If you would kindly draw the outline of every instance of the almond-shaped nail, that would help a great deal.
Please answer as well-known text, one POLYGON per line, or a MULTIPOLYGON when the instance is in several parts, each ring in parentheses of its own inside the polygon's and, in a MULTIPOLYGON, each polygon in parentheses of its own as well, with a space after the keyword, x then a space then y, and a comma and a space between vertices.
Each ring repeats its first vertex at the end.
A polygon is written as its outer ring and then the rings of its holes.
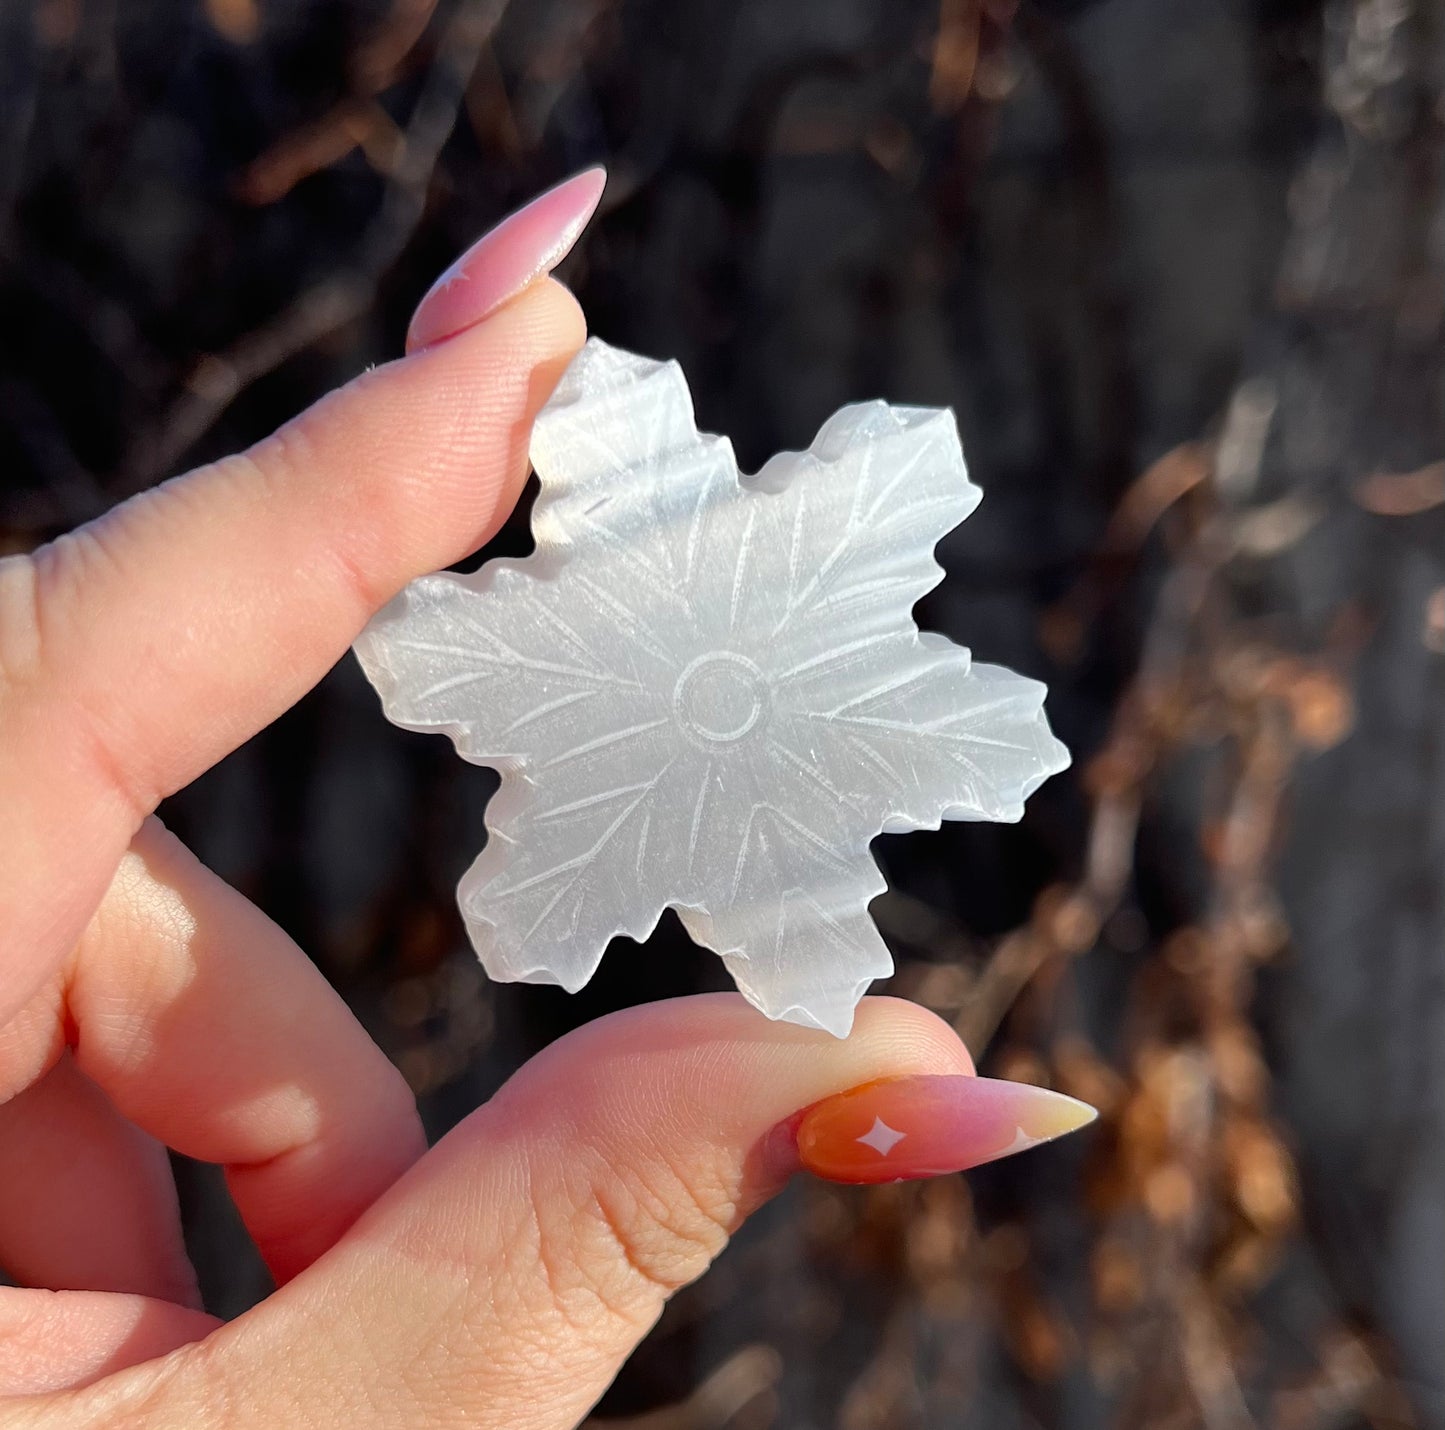
POLYGON ((815 1175, 837 1182, 863 1184, 929 1177, 961 1171, 1031 1148, 1087 1125, 1098 1116, 1094 1108, 1076 1099, 1028 1084, 964 1076, 913 1076, 877 1080, 829 1097, 807 1109, 797 1124, 795 1136, 799 1162, 815 1175))
POLYGON ((405 343, 409 353, 452 336, 480 322, 562 261, 577 241, 596 208, 606 184, 606 169, 596 166, 561 182, 509 215, 462 254, 432 286, 414 313, 405 343))

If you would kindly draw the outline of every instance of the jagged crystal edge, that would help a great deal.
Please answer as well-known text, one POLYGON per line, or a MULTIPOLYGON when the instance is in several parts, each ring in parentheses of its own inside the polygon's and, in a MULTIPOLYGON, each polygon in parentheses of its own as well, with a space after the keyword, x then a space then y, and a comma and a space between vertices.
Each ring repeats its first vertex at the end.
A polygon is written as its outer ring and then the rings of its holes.
POLYGON ((872 402, 840 409, 803 453, 780 453, 750 478, 738 473, 729 442, 697 432, 682 370, 591 341, 570 368, 534 428, 533 453, 542 484, 533 519, 539 550, 526 560, 489 562, 473 574, 422 578, 380 612, 355 645, 390 719, 409 729, 447 733, 465 759, 498 767, 504 779, 487 812, 488 844, 458 888, 469 935, 492 976, 582 986, 614 935, 647 936, 666 906, 677 909, 693 937, 720 952, 745 995, 769 1015, 843 1034, 866 985, 892 965, 865 909, 884 885, 867 849, 877 832, 937 827, 942 819, 1018 820, 1027 796, 1070 761, 1043 714, 1044 686, 995 666, 971 665, 966 649, 913 625, 911 604, 943 577, 933 551, 938 539, 977 507, 950 412, 872 402), (695 877, 696 846, 730 818, 740 846, 730 889, 717 879, 726 849, 710 849, 713 885, 695 877), (608 912, 572 891, 597 868, 639 897, 608 912), (745 820, 707 804, 711 787, 741 786, 763 769, 745 820), (589 840, 580 854, 535 872, 544 840, 569 831, 589 840), (835 640, 824 616, 869 632, 798 662, 813 617, 817 643, 835 640), (720 548, 727 583, 698 592, 695 557, 720 548), (807 687, 832 661, 844 696, 834 708, 807 687), (582 797, 555 798, 549 768, 569 763, 582 797), (654 814, 674 816, 662 855, 648 842, 654 814), (691 760, 694 782, 657 792, 674 765, 691 760), (874 473, 871 459, 891 444, 903 472, 874 473), (912 686, 917 709, 911 725, 889 703, 912 686), (880 565, 900 512, 912 535, 880 565), (608 682, 637 690, 633 704, 597 698, 608 682), (673 596, 681 589, 681 610, 664 626, 650 621, 673 596), (607 789, 628 756, 641 781, 607 789), (588 712, 600 734, 578 741, 573 725, 588 712), (772 559, 768 571, 748 570, 754 544, 772 559), (817 754, 828 736, 843 779, 817 754), (839 584, 835 576, 861 564, 867 579, 839 584), (826 555, 799 555, 820 530, 826 555), (509 898, 532 906, 519 916, 500 911, 509 898), (659 861, 677 876, 649 881, 659 861), (960 716, 975 716, 972 735, 957 728, 960 716), (785 966, 809 958, 803 978, 785 966), (766 865, 786 866, 768 884, 766 865), (731 602, 725 630, 716 613, 731 602))

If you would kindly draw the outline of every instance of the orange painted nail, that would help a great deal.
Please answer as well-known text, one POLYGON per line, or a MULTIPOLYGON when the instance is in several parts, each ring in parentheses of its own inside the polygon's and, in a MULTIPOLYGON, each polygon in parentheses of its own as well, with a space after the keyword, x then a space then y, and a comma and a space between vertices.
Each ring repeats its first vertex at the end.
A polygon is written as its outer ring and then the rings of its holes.
POLYGON ((916 1076, 880 1079, 824 1099, 805 1111, 795 1127, 797 1154, 803 1168, 834 1182, 862 1184, 921 1178, 957 1172, 1032 1148, 1090 1124, 1097 1115, 1095 1109, 1076 1099, 1028 1084, 965 1076, 916 1076))

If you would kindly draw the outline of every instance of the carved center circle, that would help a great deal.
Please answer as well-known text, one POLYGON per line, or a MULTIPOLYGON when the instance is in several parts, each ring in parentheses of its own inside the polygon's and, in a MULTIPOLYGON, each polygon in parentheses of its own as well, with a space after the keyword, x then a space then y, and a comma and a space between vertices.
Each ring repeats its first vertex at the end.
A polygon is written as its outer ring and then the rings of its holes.
POLYGON ((682 671, 674 690, 673 705, 682 727, 691 735, 707 745, 725 745, 741 740, 755 728, 767 709, 768 691, 762 672, 750 659, 732 652, 714 652, 697 657, 682 671))

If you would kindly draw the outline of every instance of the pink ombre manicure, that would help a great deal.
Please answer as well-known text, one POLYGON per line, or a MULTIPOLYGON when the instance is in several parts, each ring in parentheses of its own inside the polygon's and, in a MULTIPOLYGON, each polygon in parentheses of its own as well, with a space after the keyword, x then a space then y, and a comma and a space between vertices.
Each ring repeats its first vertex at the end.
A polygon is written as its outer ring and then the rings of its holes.
POLYGON ((406 341, 407 352, 430 346, 477 324, 558 265, 575 244, 596 208, 606 183, 606 169, 596 166, 559 183, 507 217, 466 251, 437 280, 420 303, 412 319, 406 341))
POLYGON ((941 1175, 964 1170, 1045 1143, 1094 1121, 1096 1110, 1076 1099, 1028 1084, 964 1076, 915 1076, 880 1079, 824 1099, 804 1111, 794 1133, 800 1164, 821 1178, 844 1183, 876 1183, 941 1175))

